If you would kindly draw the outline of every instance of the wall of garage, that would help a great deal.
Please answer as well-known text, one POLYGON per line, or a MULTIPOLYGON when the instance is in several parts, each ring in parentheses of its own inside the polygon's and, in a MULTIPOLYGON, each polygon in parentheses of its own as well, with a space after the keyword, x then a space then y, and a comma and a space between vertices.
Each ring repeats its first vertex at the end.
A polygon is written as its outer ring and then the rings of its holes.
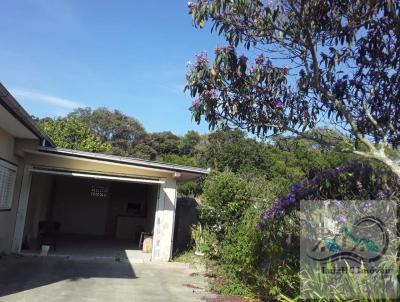
POLYGON ((100 236, 104 236, 111 239, 132 240, 138 241, 138 237, 141 231, 152 232, 153 230, 158 190, 158 186, 154 185, 140 184, 128 182, 102 181, 82 178, 57 176, 55 183, 55 194, 52 218, 61 224, 61 233, 72 234, 79 234, 100 236), (107 189, 106 197, 91 196, 91 186, 100 186, 107 189), (140 211, 136 212, 131 208, 140 206, 140 211))
POLYGON ((0 158, 14 163, 18 163, 18 158, 15 156, 14 151, 14 147, 15 141, 14 137, 0 128, 0 158))
POLYGON ((0 211, 0 253, 9 253, 11 249, 14 232, 15 222, 18 205, 18 200, 19 194, 21 187, 21 181, 23 173, 23 167, 21 167, 19 158, 15 156, 15 138, 11 135, 5 131, 0 128, 0 158, 11 163, 19 167, 18 168, 17 175, 14 190, 12 205, 11 209, 5 210, 0 211))
POLYGON ((57 176, 55 184, 55 195, 52 218, 61 224, 60 232, 68 234, 78 234, 104 236, 105 232, 105 228, 107 220, 107 216, 109 199, 109 194, 105 197, 91 196, 91 189, 92 185, 109 187, 109 182, 81 178, 62 176, 57 176))
POLYGON ((132 239, 138 241, 141 232, 152 232, 153 230, 158 188, 157 185, 140 184, 123 182, 115 182, 111 184, 108 217, 108 221, 106 231, 107 236, 119 239, 124 239, 128 240, 132 239), (138 210, 132 210, 132 207, 136 208, 138 210))
POLYGON ((28 249, 37 248, 36 241, 39 229, 39 222, 47 219, 49 214, 49 207, 51 199, 53 184, 54 186, 54 176, 46 174, 33 173, 31 183, 31 188, 29 198, 27 211, 26 215, 22 249, 28 249))

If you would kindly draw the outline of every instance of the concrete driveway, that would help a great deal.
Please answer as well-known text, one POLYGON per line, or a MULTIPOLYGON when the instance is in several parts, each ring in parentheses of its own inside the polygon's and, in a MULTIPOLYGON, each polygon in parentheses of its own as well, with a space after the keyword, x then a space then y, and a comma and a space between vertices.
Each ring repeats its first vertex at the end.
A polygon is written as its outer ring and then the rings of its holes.
POLYGON ((155 263, 133 264, 122 262, 81 262, 55 258, 21 257, 8 256, 0 259, 0 301, 94 301, 98 302, 127 301, 170 301, 179 302, 204 301, 205 297, 213 297, 206 291, 207 281, 192 268, 182 263, 155 263))

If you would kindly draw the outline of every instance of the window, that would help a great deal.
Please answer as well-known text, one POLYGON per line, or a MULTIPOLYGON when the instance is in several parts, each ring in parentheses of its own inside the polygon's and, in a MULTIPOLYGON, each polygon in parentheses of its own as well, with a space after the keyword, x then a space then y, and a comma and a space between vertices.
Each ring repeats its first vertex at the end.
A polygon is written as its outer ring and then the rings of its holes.
POLYGON ((104 186, 102 186, 92 185, 91 188, 91 192, 90 192, 92 197, 96 197, 103 198, 107 197, 108 192, 108 188, 104 186))
POLYGON ((9 210, 11 209, 14 190, 15 180, 16 182, 16 177, 17 167, 6 162, 0 159, 0 210, 9 210))

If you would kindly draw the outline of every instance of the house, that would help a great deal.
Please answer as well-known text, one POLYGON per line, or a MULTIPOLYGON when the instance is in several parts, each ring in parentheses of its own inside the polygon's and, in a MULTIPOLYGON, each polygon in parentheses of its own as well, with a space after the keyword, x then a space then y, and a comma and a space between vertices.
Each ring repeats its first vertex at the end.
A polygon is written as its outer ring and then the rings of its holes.
POLYGON ((153 241, 151 253, 146 255, 154 261, 168 261, 171 256, 177 195, 177 183, 192 180, 207 174, 207 170, 191 167, 102 154, 98 154, 57 148, 51 140, 35 123, 4 86, 0 84, 0 252, 9 253, 38 253, 43 244, 51 246, 50 253, 64 255, 81 253, 89 256, 116 255, 115 253, 131 253, 141 258, 143 254, 139 249, 140 238, 147 234, 153 241))

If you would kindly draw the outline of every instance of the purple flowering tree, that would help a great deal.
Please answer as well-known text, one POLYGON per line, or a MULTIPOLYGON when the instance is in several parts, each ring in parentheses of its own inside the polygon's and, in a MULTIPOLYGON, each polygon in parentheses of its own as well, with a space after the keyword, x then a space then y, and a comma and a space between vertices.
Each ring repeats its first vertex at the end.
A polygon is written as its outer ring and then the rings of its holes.
POLYGON ((400 5, 398 1, 380 0, 367 1, 363 0, 244 0, 199 0, 187 3, 196 27, 203 27, 207 21, 211 23, 212 29, 225 38, 228 45, 215 48, 215 54, 209 59, 205 53, 198 54, 196 62, 189 67, 186 88, 195 100, 191 109, 195 120, 199 122, 203 119, 212 127, 241 127, 261 137, 288 132, 315 140, 322 140, 310 129, 328 124, 350 134, 352 145, 345 149, 368 158, 379 160, 400 176, 400 166, 384 151, 400 145, 400 5), (252 55, 239 54, 238 48, 252 55))
MULTIPOLYGON (((358 199, 369 200, 387 200, 389 199, 400 200, 400 178, 390 175, 379 169, 360 163, 354 163, 347 166, 323 170, 311 179, 309 180, 295 182, 290 188, 288 194, 277 198, 269 208, 261 215, 260 222, 257 227, 261 229, 267 226, 269 222, 278 219, 291 212, 298 209, 301 200, 326 200, 324 199, 336 200, 338 206, 342 205, 340 200, 354 200, 358 199)), ((343 218, 338 218, 339 221, 344 222, 343 218)))

